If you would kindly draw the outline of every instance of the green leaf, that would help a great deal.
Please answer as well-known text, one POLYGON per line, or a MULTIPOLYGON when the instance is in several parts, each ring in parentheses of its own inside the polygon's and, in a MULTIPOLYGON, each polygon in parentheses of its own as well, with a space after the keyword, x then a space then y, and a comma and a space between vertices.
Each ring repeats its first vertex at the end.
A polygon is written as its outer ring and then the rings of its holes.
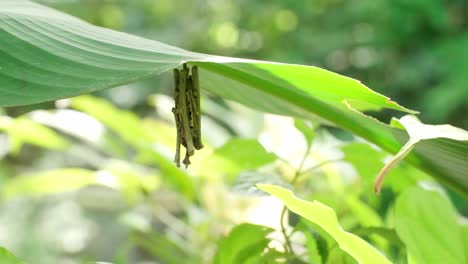
POLYGON ((338 244, 340 248, 349 254, 359 263, 392 263, 369 244, 365 241, 357 236, 343 230, 343 228, 339 225, 337 217, 333 209, 316 201, 310 202, 299 199, 290 191, 281 187, 270 185, 259 185, 258 187, 281 200, 292 212, 298 214, 319 226, 334 238, 338 244))
POLYGON ((267 246, 270 241, 265 237, 273 230, 267 227, 250 224, 242 224, 233 228, 227 237, 221 240, 218 250, 214 259, 214 264, 227 264, 250 263, 248 259, 259 257, 267 246))
POLYGON ((322 263, 322 256, 320 255, 319 246, 315 238, 311 232, 304 232, 305 238, 306 238, 306 242, 305 246, 306 246, 308 254, 309 263, 322 263))
POLYGON ((25 264, 17 258, 11 253, 6 249, 2 247, 0 247, 0 263, 5 264, 25 264))
POLYGON ((369 227, 376 227, 383 226, 383 222, 377 212, 367 204, 360 200, 359 198, 352 194, 347 194, 344 199, 347 206, 352 213, 362 226, 369 227))
POLYGON ((313 143, 312 142, 316 135, 316 126, 312 125, 309 123, 301 119, 296 119, 294 123, 296 128, 302 133, 306 141, 308 146, 309 146, 313 143))
MULTIPOLYGON (((461 141, 460 147, 464 147, 466 152, 468 149, 468 131, 448 125, 426 125, 422 123, 415 116, 407 115, 398 120, 396 119, 392 119, 392 125, 399 128, 405 128, 409 136, 409 140, 403 147, 382 169, 377 177, 375 185, 375 192, 380 193, 381 186, 385 177, 391 169, 402 161, 415 147, 418 143, 424 140, 443 138, 455 141, 461 141)), ((465 157, 464 164, 468 163, 467 155, 465 157)), ((460 167, 465 166, 462 162, 460 167)), ((462 181, 467 182, 466 178, 462 181)), ((464 153, 458 153, 462 155, 464 153)))
POLYGON ((362 227, 355 230, 354 231, 355 234, 361 236, 377 235, 385 239, 395 245, 402 248, 404 247, 404 245, 394 229, 387 228, 383 227, 362 227))
MULTIPOLYGON (((164 72, 185 62, 199 66, 201 89, 266 112, 305 118, 317 116, 358 135, 392 153, 397 153, 406 139, 406 133, 388 126, 358 111, 378 111, 385 108, 414 113, 383 96, 369 89, 358 81, 316 67, 221 57, 191 52, 150 40, 93 26, 80 20, 29 1, 2 0, 0 6, 0 105, 5 106, 28 104, 64 98, 124 84, 164 72)), ((421 145, 421 150, 407 157, 408 161, 436 177, 442 182, 468 196, 468 163, 466 159, 468 148, 464 143, 432 139, 421 145)))
POLYGON ((464 250, 463 228, 458 222, 458 217, 455 210, 448 199, 437 192, 424 190, 416 187, 408 190, 400 195, 396 201, 395 212, 395 224, 397 233, 406 246, 409 255, 415 263, 435 264, 442 263, 450 264, 467 263, 466 254, 464 250))
POLYGON ((129 237, 133 244, 137 245, 147 253, 155 258, 159 259, 163 263, 172 264, 176 264, 180 263, 181 259, 184 259, 184 263, 200 263, 200 261, 195 258, 199 256, 191 256, 188 254, 189 248, 187 248, 187 245, 181 243, 169 237, 163 233, 157 231, 145 232, 135 232, 137 231, 131 233, 129 237))
POLYGON ((5 116, 0 118, 0 131, 3 130, 8 133, 11 147, 10 151, 14 154, 18 154, 23 144, 28 143, 40 147, 58 150, 65 150, 69 145, 68 141, 53 130, 40 124, 36 123, 25 117, 21 117, 14 119, 5 116))
POLYGON ((277 160, 277 156, 275 154, 267 152, 263 146, 255 139, 250 139, 232 138, 222 146, 214 151, 212 155, 204 162, 204 173, 226 174, 232 180, 242 172, 255 169, 273 162, 277 160))
POLYGON ((10 199, 19 196, 41 196, 74 190, 96 183, 96 177, 94 172, 92 171, 81 169, 63 169, 19 176, 11 179, 4 183, 1 190, 1 197, 4 199, 10 199))

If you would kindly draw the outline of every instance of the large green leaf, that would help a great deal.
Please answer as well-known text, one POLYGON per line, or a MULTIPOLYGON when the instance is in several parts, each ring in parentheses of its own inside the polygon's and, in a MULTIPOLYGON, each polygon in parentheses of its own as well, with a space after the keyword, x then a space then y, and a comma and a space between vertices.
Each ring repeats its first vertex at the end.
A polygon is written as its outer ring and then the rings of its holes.
POLYGON ((293 212, 305 218, 319 226, 334 238, 342 250, 344 250, 361 264, 370 263, 392 263, 387 259, 368 243, 359 237, 343 230, 343 229, 339 224, 336 214, 331 208, 316 201, 310 202, 299 199, 290 191, 281 187, 272 185, 258 185, 259 188, 273 195, 278 198, 293 212))
POLYGON ((395 208, 395 220, 396 230, 399 236, 407 246, 408 254, 415 263, 435 264, 440 263, 452 264, 461 263, 466 263, 468 261, 464 245, 463 228, 458 222, 458 216, 450 201, 439 193, 432 191, 427 191, 416 187, 408 190, 398 197, 395 208))
MULTIPOLYGON (((80 20, 26 0, 3 0, 0 4, 0 105, 7 106, 35 103, 78 95, 131 82, 166 71, 187 62, 200 66, 201 85, 204 90, 263 111, 306 118, 316 115, 352 132, 393 153, 398 152, 407 137, 406 132, 394 129, 358 111, 376 111, 386 108, 410 112, 384 96, 374 92, 355 80, 315 67, 221 57, 190 52, 153 41, 93 26, 80 20)), ((446 184, 468 195, 468 145, 463 142, 448 142, 444 139, 431 139, 420 144, 420 150, 409 156, 406 160, 430 173, 446 184)))

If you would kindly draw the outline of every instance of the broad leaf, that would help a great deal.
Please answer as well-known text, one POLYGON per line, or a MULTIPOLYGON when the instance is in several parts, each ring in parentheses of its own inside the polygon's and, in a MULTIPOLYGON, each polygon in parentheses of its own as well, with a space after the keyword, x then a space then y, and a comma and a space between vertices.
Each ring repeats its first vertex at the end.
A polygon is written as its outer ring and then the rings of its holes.
MULTIPOLYGON (((153 41, 93 26, 80 20, 26 0, 2 0, 0 4, 0 105, 5 106, 28 104, 68 97, 125 84, 163 72, 187 62, 200 66, 201 86, 204 90, 266 112, 308 118, 315 115, 352 132, 393 153, 397 153, 406 138, 405 132, 394 129, 359 112, 388 108, 413 113, 354 80, 316 67, 220 57, 190 52, 153 41)), ((436 177, 444 183, 467 195, 468 187, 468 147, 464 144, 431 139, 420 146, 423 151, 415 151, 416 155, 409 155, 408 161, 436 177)))
POLYGON ((450 201, 439 193, 432 191, 427 191, 416 187, 408 190, 398 197, 395 208, 395 220, 396 230, 400 238, 406 245, 408 254, 415 263, 421 263, 434 264, 443 263, 450 264, 467 263, 463 234, 463 227, 458 223, 457 214, 450 201))
POLYGON ((316 201, 310 202, 299 199, 290 191, 281 187, 270 185, 258 185, 259 188, 269 193, 278 198, 293 212, 305 218, 319 226, 334 238, 338 244, 340 248, 349 254, 359 263, 365 264, 366 263, 392 263, 380 253, 368 243, 359 237, 343 230, 343 229, 339 224, 337 217, 333 209, 316 201))

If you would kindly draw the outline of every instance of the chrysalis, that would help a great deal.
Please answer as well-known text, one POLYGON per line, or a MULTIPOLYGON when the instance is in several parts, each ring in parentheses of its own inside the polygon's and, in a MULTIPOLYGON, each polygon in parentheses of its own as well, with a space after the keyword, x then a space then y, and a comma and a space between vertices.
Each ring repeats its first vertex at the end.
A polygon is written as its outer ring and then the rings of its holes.
POLYGON ((176 124, 177 132, 176 152, 174 161, 179 168, 180 166, 180 146, 182 145, 186 150, 183 162, 187 169, 190 164, 190 157, 194 155, 195 149, 198 150, 204 148, 201 140, 201 125, 200 102, 199 79, 197 66, 193 66, 190 75, 190 70, 185 63, 182 70, 174 69, 174 83, 175 87, 174 96, 175 106, 172 110, 176 124))

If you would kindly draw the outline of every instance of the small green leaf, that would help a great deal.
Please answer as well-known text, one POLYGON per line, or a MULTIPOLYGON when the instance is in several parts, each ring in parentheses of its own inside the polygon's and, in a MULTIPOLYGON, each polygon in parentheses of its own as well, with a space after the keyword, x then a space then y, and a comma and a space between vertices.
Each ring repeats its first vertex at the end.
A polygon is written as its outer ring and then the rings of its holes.
POLYGON ((0 263, 3 264, 26 264, 17 258, 11 253, 6 249, 2 247, 0 247, 0 263))
POLYGON ((242 172, 255 169, 273 162, 277 160, 277 156, 274 154, 266 151, 264 147, 255 139, 248 139, 234 138, 229 140, 226 144, 215 150, 211 157, 209 157, 205 162, 206 173, 213 172, 224 174, 228 176, 231 181, 242 172))
POLYGON ((339 224, 337 217, 333 209, 316 201, 310 202, 299 199, 290 191, 281 187, 270 185, 258 185, 259 188, 269 193, 278 198, 294 213, 298 214, 319 226, 334 238, 342 250, 346 252, 354 258, 357 262, 364 264, 386 263, 390 264, 391 262, 368 243, 359 237, 343 230, 343 229, 339 224))
POLYGON ((255 258, 259 257, 267 246, 270 241, 265 237, 274 230, 267 227, 250 224, 242 224, 233 228, 227 237, 221 240, 218 250, 214 259, 214 264, 231 264, 248 263, 249 258, 255 258))
POLYGON ((390 242, 396 246, 400 247, 404 247, 403 243, 394 229, 392 229, 384 227, 362 227, 352 231, 357 235, 362 236, 377 235, 381 237, 390 242))
POLYGON ((448 199, 437 192, 424 190, 416 187, 408 190, 400 195, 397 199, 395 209, 395 224, 397 233, 406 246, 409 254, 415 263, 434 264, 452 264, 467 263, 466 254, 464 250, 463 229, 458 222, 458 215, 448 199))
POLYGON ((306 141, 308 146, 309 146, 313 143, 312 142, 316 135, 316 127, 314 126, 310 123, 304 120, 300 119, 295 119, 294 125, 303 135, 306 141))

